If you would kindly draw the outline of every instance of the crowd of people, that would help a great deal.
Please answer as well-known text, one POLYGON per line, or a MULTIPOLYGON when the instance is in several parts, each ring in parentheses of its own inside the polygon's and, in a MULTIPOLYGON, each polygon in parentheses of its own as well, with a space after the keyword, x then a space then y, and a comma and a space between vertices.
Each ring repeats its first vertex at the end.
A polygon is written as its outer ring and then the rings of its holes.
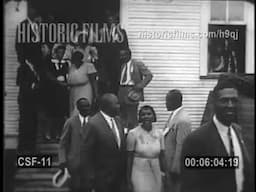
MULTIPOLYGON (((20 153, 32 153, 36 151, 37 113, 39 108, 52 121, 44 130, 44 137, 48 141, 54 138, 59 141, 59 166, 61 170, 67 169, 71 176, 70 189, 74 192, 134 192, 223 192, 247 192, 252 191, 251 170, 250 158, 240 134, 240 128, 236 123, 236 113, 238 97, 237 86, 230 80, 226 79, 218 82, 214 90, 214 116, 208 123, 192 132, 190 119, 182 103, 183 97, 181 91, 177 89, 171 90, 166 94, 166 106, 169 116, 163 129, 156 129, 157 115, 153 107, 148 105, 143 106, 138 110, 139 102, 144 100, 143 89, 149 84, 153 77, 152 73, 143 62, 132 59, 132 53, 129 47, 125 30, 121 30, 125 38, 122 43, 106 43, 95 45, 78 41, 76 45, 56 44, 49 46, 48 44, 16 42, 16 49, 20 65, 17 74, 17 84, 20 88, 18 99, 20 113, 19 128, 19 144, 18 149, 20 153), (235 156, 239 157, 239 167, 227 169, 189 169, 184 166, 184 158, 190 156, 235 156)), ((40 22, 40 17, 31 8, 29 16, 23 23, 40 22)), ((109 22, 116 22, 115 17, 109 16, 109 22)))
MULTIPOLYGON (((96 112, 98 108, 98 98, 105 93, 113 93, 118 95, 119 89, 122 85, 122 89, 131 89, 133 85, 135 90, 141 94, 143 88, 148 82, 148 80, 137 86, 144 78, 144 74, 139 74, 147 69, 144 64, 138 64, 138 68, 135 61, 129 63, 129 72, 126 66, 127 59, 131 61, 131 55, 125 30, 118 28, 121 32, 116 29, 119 25, 117 15, 107 11, 105 24, 111 28, 111 37, 108 41, 99 43, 91 42, 83 36, 84 31, 79 29, 74 34, 75 42, 61 43, 41 42, 38 38, 38 32, 35 28, 39 26, 43 22, 55 22, 52 17, 48 20, 41 16, 33 6, 29 3, 28 17, 18 25, 16 35, 16 41, 15 45, 19 66, 17 72, 17 79, 16 83, 19 88, 18 102, 20 115, 19 122, 19 143, 18 148, 20 152, 35 152, 36 137, 39 128, 42 130, 43 138, 47 141, 59 141, 60 135, 65 121, 70 117, 78 113, 76 103, 79 98, 84 97, 88 99, 93 108, 92 113, 96 112), (111 40, 121 35, 123 41, 120 42, 111 40), (121 78, 127 78, 123 84, 119 84, 121 78), (26 34, 21 42, 20 38, 21 34, 26 34), (127 69, 124 74, 121 68, 127 69)), ((134 106, 137 110, 138 102, 144 98, 136 98, 134 106)), ((127 119, 127 111, 131 114, 128 109, 123 111, 127 119)), ((121 92, 121 97, 124 97, 126 93, 121 92)))
POLYGON ((251 168, 253 163, 241 135, 241 128, 236 122, 238 95, 237 87, 233 81, 226 79, 218 82, 213 91, 214 99, 214 114, 211 120, 193 132, 191 128, 191 122, 188 114, 182 103, 182 94, 180 90, 170 90, 166 95, 166 108, 169 112, 169 116, 163 129, 156 128, 157 122, 157 115, 153 107, 148 105, 142 106, 138 113, 138 124, 126 133, 120 119, 120 111, 121 105, 117 96, 111 93, 103 94, 99 101, 99 111, 91 117, 90 113, 91 107, 89 100, 83 97, 77 101, 78 114, 68 119, 64 127, 63 134, 60 141, 60 148, 59 153, 61 170, 67 169, 71 175, 70 182, 71 191, 104 192, 194 192, 202 191, 207 192, 223 191, 227 192, 249 192, 254 190, 253 175, 251 168), (221 158, 230 157, 238 157, 240 166, 221 167, 222 163, 213 168, 205 162, 198 167, 186 167, 185 158, 193 159, 198 157, 205 158, 217 157, 221 158))

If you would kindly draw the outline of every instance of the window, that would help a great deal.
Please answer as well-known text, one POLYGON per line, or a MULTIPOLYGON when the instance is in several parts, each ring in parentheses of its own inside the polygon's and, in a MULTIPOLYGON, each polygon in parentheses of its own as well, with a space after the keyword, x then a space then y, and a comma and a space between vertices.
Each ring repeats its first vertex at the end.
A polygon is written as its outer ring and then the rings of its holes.
POLYGON ((207 31, 207 38, 202 38, 201 40, 200 77, 218 78, 219 74, 229 72, 233 73, 246 74, 254 73, 254 8, 254 4, 244 1, 227 1, 212 1, 202 2, 202 7, 201 11, 202 15, 201 24, 201 32, 205 34, 207 31))

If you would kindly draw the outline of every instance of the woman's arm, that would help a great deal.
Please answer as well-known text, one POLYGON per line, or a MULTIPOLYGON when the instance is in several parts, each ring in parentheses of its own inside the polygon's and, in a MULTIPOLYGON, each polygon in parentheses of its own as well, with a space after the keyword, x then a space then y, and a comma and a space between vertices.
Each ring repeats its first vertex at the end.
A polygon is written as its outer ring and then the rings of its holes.
POLYGON ((133 192, 133 188, 132 181, 131 176, 132 178, 132 170, 133 166, 134 158, 136 143, 136 136, 134 132, 132 131, 130 131, 127 136, 127 172, 126 179, 128 188, 128 192, 133 192))
POLYGON ((132 151, 127 151, 127 174, 126 178, 127 176, 127 181, 129 192, 132 192, 133 191, 131 178, 132 174, 132 170, 134 157, 134 152, 132 151))
POLYGON ((160 139, 160 144, 161 148, 159 158, 160 168, 163 180, 164 190, 165 192, 168 188, 168 181, 170 177, 169 176, 167 169, 167 164, 165 154, 165 148, 164 135, 162 135, 162 137, 160 139))
POLYGON ((91 73, 93 74, 88 74, 88 77, 92 87, 93 97, 95 100, 98 96, 98 92, 97 79, 97 73, 91 73))

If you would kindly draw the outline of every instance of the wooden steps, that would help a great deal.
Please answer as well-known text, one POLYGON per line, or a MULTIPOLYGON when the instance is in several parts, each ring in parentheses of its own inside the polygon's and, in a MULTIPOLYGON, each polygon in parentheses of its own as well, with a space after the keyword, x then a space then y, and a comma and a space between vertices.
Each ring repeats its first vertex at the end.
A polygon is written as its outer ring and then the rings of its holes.
POLYGON ((17 168, 15 178, 15 192, 68 192, 69 188, 67 187, 57 188, 52 185, 52 178, 54 174, 58 171, 58 143, 44 143, 42 140, 38 139, 37 149, 39 153, 39 154, 46 155, 51 155, 53 158, 53 163, 52 168, 17 168))

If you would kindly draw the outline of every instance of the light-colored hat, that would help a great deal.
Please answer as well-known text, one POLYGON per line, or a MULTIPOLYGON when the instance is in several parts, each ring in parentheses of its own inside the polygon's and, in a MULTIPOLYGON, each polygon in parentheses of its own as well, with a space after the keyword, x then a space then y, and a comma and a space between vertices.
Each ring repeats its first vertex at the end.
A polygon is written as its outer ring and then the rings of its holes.
POLYGON ((56 174, 55 173, 52 179, 53 186, 58 187, 58 188, 63 186, 71 176, 70 175, 67 168, 65 168, 64 171, 60 169, 61 170, 58 170, 56 174))

